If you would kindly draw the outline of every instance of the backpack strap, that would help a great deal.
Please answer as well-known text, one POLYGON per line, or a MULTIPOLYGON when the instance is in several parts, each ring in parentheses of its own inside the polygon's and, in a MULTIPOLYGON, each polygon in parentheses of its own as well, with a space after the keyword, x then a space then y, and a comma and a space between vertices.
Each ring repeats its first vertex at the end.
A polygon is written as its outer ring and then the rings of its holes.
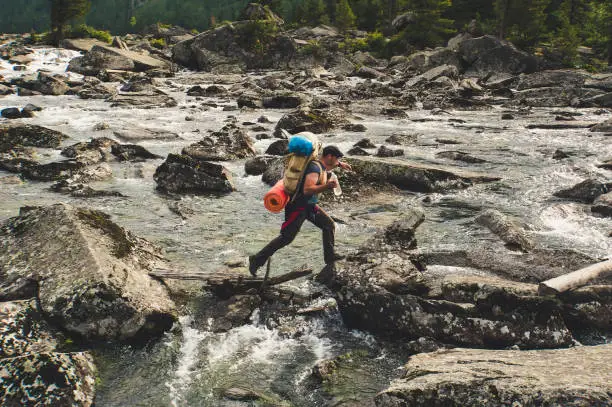
POLYGON ((314 163, 320 170, 319 174, 319 178, 316 185, 320 185, 323 179, 324 173, 324 169, 322 164, 317 159, 309 161, 301 175, 296 191, 291 198, 290 203, 293 203, 297 196, 301 193, 303 194, 303 188, 304 186, 306 173, 311 163, 314 163))

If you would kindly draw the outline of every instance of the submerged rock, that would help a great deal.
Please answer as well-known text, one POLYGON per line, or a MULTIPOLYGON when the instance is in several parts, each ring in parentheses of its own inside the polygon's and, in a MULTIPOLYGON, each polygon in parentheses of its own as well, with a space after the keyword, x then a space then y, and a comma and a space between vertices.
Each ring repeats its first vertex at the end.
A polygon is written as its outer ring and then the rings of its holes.
POLYGON ((25 146, 49 148, 57 148, 63 140, 69 137, 60 132, 36 125, 0 125, 0 152, 6 152, 16 146, 25 146))
POLYGON ((403 378, 394 380, 389 388, 377 395, 375 404, 379 407, 448 405, 472 407, 481 406, 520 405, 602 406, 612 404, 612 385, 609 378, 612 374, 612 368, 608 362, 612 356, 612 345, 575 347, 570 349, 527 351, 504 350, 460 349, 446 350, 412 356, 405 367, 406 371, 403 378))
POLYGON ((436 157, 445 158, 457 161, 461 161, 469 163, 483 163, 487 161, 476 157, 474 157, 467 153, 459 151, 444 151, 442 152, 436 153, 436 157))
POLYGON ((602 182, 592 179, 588 179, 573 186, 573 187, 555 192, 553 195, 560 198, 564 198, 580 202, 589 203, 593 203, 596 198, 611 191, 612 189, 612 182, 602 182))
POLYGON ((230 171, 221 165, 202 160, 186 155, 169 154, 165 162, 157 168, 153 178, 157 183, 157 189, 164 192, 179 193, 196 193, 205 194, 213 192, 226 193, 234 191, 235 189, 230 171))
POLYGON ((5 221, 0 227, 0 268, 4 283, 26 279, 38 281, 38 300, 41 310, 61 328, 86 339, 127 340, 132 338, 156 336, 169 329, 176 318, 176 310, 164 287, 157 281, 148 276, 147 271, 160 261, 159 249, 115 224, 102 212, 73 207, 65 204, 58 204, 53 206, 22 208, 19 216, 5 221))
POLYGON ((526 252, 533 248, 534 245, 527 236, 523 228, 500 212, 494 209, 490 209, 485 211, 476 217, 475 221, 480 224, 486 227, 501 238, 510 249, 518 249, 526 252))
POLYGON ((463 188, 478 182, 489 182, 498 180, 501 178, 478 173, 467 172, 456 169, 449 169, 407 162, 394 159, 386 159, 363 157, 361 158, 349 158, 345 161, 350 163, 354 171, 360 174, 368 181, 375 182, 389 183, 403 189, 422 192, 432 192, 451 187, 463 188))
POLYGON ((591 208, 591 212, 599 214, 608 217, 612 217, 612 192, 610 192, 601 195, 595 199, 591 208))
POLYGON ((253 141, 243 129, 231 123, 226 125, 218 131, 212 133, 196 143, 189 145, 182 150, 182 154, 186 155, 198 160, 219 161, 228 161, 255 156, 257 152, 253 146, 253 141))
POLYGON ((281 129, 287 130, 291 134, 295 134, 306 131, 318 134, 326 132, 336 127, 344 125, 349 123, 342 113, 331 109, 312 109, 307 107, 303 107, 286 114, 280 119, 275 128, 274 136, 280 138, 282 135, 281 129))

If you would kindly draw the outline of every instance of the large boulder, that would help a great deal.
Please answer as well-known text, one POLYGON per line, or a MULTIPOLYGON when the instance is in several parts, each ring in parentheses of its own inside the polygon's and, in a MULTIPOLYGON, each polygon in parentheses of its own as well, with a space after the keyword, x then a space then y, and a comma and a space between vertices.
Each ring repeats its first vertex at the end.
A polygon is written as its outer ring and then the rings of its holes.
MULTIPOLYGON (((29 300, 5 302, 0 302, 0 359, 13 357, 35 352, 49 352, 55 350, 57 346, 57 341, 50 332, 49 326, 37 309, 35 298, 29 300)), ((7 299, 4 293, 0 293, 0 297, 3 301, 7 299)), ((31 294, 34 298, 35 292, 30 293, 23 293, 27 298, 31 294)))
POLYGON ((178 105, 178 103, 175 99, 159 89, 151 89, 147 91, 137 92, 129 92, 114 94, 106 100, 111 103, 111 107, 129 108, 129 107, 150 109, 170 107, 174 107, 178 105))
POLYGON ((253 146, 253 141, 243 129, 231 123, 224 126, 221 130, 212 133, 196 143, 189 145, 182 150, 182 154, 186 155, 199 160, 210 161, 228 161, 256 156, 256 151, 253 146))
POLYGON ((597 124, 592 127, 591 127, 590 131, 595 132, 612 132, 612 118, 597 124))
POLYGON ((50 206, 22 208, 19 216, 5 221, 0 227, 0 268, 3 285, 33 284, 37 286, 39 308, 63 330, 86 339, 126 340, 138 337, 145 338, 158 335, 171 327, 176 318, 176 309, 165 288, 162 284, 148 276, 147 271, 159 263, 160 250, 145 240, 137 237, 111 221, 109 216, 99 211, 77 208, 64 204, 58 204, 50 206))
POLYGON ((221 165, 202 160, 186 155, 169 154, 166 160, 156 171, 154 175, 154 179, 157 183, 157 189, 163 192, 180 193, 194 193, 198 194, 219 193, 225 193, 234 191, 235 189, 230 171, 221 165))
POLYGON ((561 85, 565 87, 582 87, 588 77, 587 73, 571 70, 551 70, 549 71, 545 71, 520 75, 517 87, 517 90, 522 90, 534 88, 549 87, 553 87, 561 85))
POLYGON ((568 346, 573 338, 564 322, 560 306, 552 299, 534 296, 520 296, 502 289, 484 290, 475 305, 420 297, 417 290, 422 284, 418 284, 420 273, 406 261, 390 275, 388 265, 394 264, 393 255, 382 256, 377 252, 337 265, 326 278, 326 283, 336 294, 339 309, 346 325, 352 328, 361 329, 382 335, 405 339, 426 336, 444 342, 472 346, 501 347, 517 345, 524 348, 550 348, 568 346), (375 269, 377 264, 386 268, 384 275, 375 269))
POLYGON ((302 107, 284 115, 278 122, 275 128, 274 137, 282 138, 282 133, 281 129, 287 130, 291 134, 295 134, 306 131, 318 134, 327 132, 334 128, 350 123, 341 112, 330 109, 313 109, 309 107, 302 107))
POLYGON ((388 183, 403 189, 421 192, 433 192, 451 188, 466 187, 475 183, 497 181, 499 177, 483 174, 464 171, 457 169, 451 169, 419 164, 396 159, 384 159, 368 157, 352 157, 345 160, 351 164, 354 171, 361 175, 366 181, 388 183))
POLYGON ((152 69, 161 69, 168 68, 168 64, 164 61, 142 54, 132 51, 100 45, 94 45, 84 56, 75 58, 70 61, 67 70, 89 76, 95 76, 106 70, 138 71, 136 72, 146 71, 152 69))
POLYGON ((602 182, 592 179, 588 179, 577 184, 570 188, 561 190, 554 193, 553 195, 557 197, 585 203, 593 203, 596 198, 611 191, 612 191, 612 182, 602 182))
POLYGON ((612 368, 609 361, 612 356, 612 344, 597 346, 582 346, 569 349, 529 351, 504 350, 460 349, 444 350, 412 356, 406 366, 403 378, 394 380, 390 387, 376 396, 376 407, 416 406, 463 406, 467 407, 494 406, 604 406, 612 404, 612 368))
POLYGON ((445 77, 455 79, 458 77, 458 71, 456 67, 452 65, 442 65, 431 69, 424 73, 416 76, 412 78, 406 82, 406 87, 411 87, 415 86, 435 80, 441 77, 445 77))
POLYGON ((0 125, 0 152, 6 152, 14 147, 19 146, 39 147, 48 148, 57 148, 63 140, 69 137, 60 132, 36 125, 0 125))
POLYGON ((294 40, 287 36, 278 33, 280 29, 280 22, 275 19, 255 19, 226 23, 205 32, 192 39, 180 42, 173 47, 173 60, 180 64, 200 70, 221 72, 222 71, 238 72, 251 69, 280 68, 286 67, 293 57, 296 51, 296 46, 294 40))
POLYGON ((467 39, 463 40, 459 45, 458 51, 463 60, 469 67, 465 75, 483 76, 493 72, 497 74, 502 73, 509 73, 514 74, 535 72, 538 68, 538 62, 536 58, 515 48, 511 43, 497 39, 496 37, 487 35, 482 37, 467 39))
POLYGON ((447 48, 436 48, 435 50, 421 51, 411 54, 404 63, 400 63, 401 68, 422 73, 439 66, 446 65, 454 66, 459 72, 463 67, 463 63, 458 53, 454 50, 447 48))

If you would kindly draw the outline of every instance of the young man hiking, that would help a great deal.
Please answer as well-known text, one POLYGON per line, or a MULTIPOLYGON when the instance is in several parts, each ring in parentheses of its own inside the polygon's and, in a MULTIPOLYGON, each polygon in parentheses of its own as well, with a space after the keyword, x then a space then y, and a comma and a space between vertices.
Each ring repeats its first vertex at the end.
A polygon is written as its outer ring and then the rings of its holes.
POLYGON ((249 272, 256 277, 257 271, 275 252, 293 241, 306 219, 322 230, 324 258, 325 263, 329 265, 345 257, 337 255, 334 250, 335 222, 317 205, 319 193, 338 187, 338 180, 328 180, 327 173, 338 166, 347 170, 351 170, 351 165, 338 160, 344 155, 336 146, 331 145, 324 148, 320 159, 310 162, 304 173, 304 177, 297 189, 293 198, 285 207, 285 222, 282 224, 280 234, 256 254, 249 257, 249 272))

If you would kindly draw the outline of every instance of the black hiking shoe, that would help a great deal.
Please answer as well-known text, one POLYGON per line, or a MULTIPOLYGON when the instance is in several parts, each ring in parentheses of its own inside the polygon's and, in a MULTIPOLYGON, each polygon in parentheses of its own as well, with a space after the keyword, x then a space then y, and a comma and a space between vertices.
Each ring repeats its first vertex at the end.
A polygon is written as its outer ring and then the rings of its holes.
POLYGON ((250 274, 254 277, 257 277, 257 269, 260 268, 256 265, 255 261, 255 257, 256 256, 253 255, 249 256, 249 270, 250 274))

